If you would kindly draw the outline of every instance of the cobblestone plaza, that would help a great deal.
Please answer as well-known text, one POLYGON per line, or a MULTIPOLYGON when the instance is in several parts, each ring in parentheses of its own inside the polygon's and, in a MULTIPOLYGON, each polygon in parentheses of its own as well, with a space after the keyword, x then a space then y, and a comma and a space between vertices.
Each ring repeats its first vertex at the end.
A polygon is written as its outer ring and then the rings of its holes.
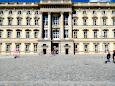
POLYGON ((105 56, 103 55, 76 55, 78 56, 68 55, 64 56, 58 55, 54 56, 52 55, 46 56, 42 55, 40 56, 22 56, 19 58, 15 59, 10 57, 11 58, 1 58, 0 61, 0 86, 115 86, 115 64, 111 62, 107 64, 104 63, 105 59, 105 56))

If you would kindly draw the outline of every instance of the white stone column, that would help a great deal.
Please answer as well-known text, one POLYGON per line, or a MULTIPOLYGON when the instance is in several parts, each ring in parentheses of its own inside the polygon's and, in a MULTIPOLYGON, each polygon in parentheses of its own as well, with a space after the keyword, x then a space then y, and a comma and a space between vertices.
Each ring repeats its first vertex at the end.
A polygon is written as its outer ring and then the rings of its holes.
POLYGON ((3 32, 2 31, 3 38, 7 38, 7 30, 5 28, 3 32))
POLYGON ((12 38, 16 38, 16 31, 17 30, 13 29, 12 34, 12 38))
POLYGON ((40 22, 39 20, 40 25, 39 36, 39 37, 37 38, 42 39, 42 36, 43 32, 42 34, 43 26, 43 16, 42 12, 38 15, 40 15, 40 22))
POLYGON ((48 38, 50 41, 51 37, 51 14, 52 13, 48 12, 48 38))
POLYGON ((69 17, 68 21, 69 27, 69 31, 68 36, 69 34, 69 39, 73 38, 72 37, 72 12, 69 12, 69 17))
POLYGON ((64 37, 64 14, 65 13, 61 12, 60 25, 60 38, 63 39, 64 37))

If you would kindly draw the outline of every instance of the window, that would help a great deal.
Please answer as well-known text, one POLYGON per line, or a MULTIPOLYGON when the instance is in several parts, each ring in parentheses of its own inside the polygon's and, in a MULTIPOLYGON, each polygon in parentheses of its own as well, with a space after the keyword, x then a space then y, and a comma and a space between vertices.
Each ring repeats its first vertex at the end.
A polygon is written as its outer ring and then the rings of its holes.
POLYGON ((59 38, 59 30, 53 30, 53 38, 59 38))
POLYGON ((105 25, 106 25, 107 18, 102 18, 103 22, 102 20, 104 26, 105 25))
POLYGON ((35 24, 36 25, 38 25, 38 18, 36 17, 34 18, 35 24))
POLYGON ((87 53, 88 53, 88 44, 84 44, 84 52, 87 53))
POLYGON ((115 11, 112 11, 112 14, 115 14, 115 11))
POLYGON ((11 38, 12 34, 12 32, 11 31, 7 31, 7 38, 11 38))
POLYGON ((103 31, 103 37, 106 38, 107 38, 107 31, 103 31))
POLYGON ((74 31, 74 33, 73 37, 76 38, 77 38, 77 31, 74 31))
POLYGON ((20 51, 20 43, 17 43, 16 46, 16 50, 20 51))
POLYGON ((113 20, 113 25, 115 25, 115 18, 111 19, 113 20))
POLYGON ((38 38, 38 31, 35 31, 34 34, 34 38, 38 38))
POLYGON ((73 25, 75 25, 76 27, 77 23, 77 18, 73 18, 73 25))
POLYGON ((107 53, 105 52, 109 51, 108 45, 109 47, 108 43, 104 43, 104 52, 107 53))
POLYGON ((87 38, 87 31, 84 31, 84 38, 87 38))
POLYGON ((23 18, 19 17, 17 19, 17 25, 21 25, 22 19, 23 18))
POLYGON ((78 43, 74 43, 74 53, 78 53, 78 43))
POLYGON ((114 39, 115 37, 115 31, 113 33, 114 35, 114 39))
POLYGON ((44 15, 43 19, 43 23, 46 27, 48 24, 48 16, 46 15, 44 15))
POLYGON ((68 25, 68 15, 65 15, 64 18, 64 24, 65 26, 68 25))
POLYGON ((98 44, 94 44, 94 52, 97 53, 98 53, 98 44))
POLYGON ((39 15, 39 11, 35 11, 36 16, 38 13, 39 15))
POLYGON ((83 14, 86 14, 86 11, 83 11, 83 14))
POLYGON ((102 14, 106 14, 106 12, 104 11, 102 11, 102 14))
POLYGON ((5 19, 0 17, 0 26, 4 25, 3 24, 3 19, 5 19))
POLYGON ((31 25, 30 22, 31 22, 31 18, 29 17, 27 17, 26 20, 27 25, 31 25))
POLYGON ((10 15, 13 13, 11 9, 9 12, 10 15))
POLYGON ((96 11, 93 11, 93 14, 96 14, 96 11))
POLYGON ((9 17, 8 20, 8 25, 12 25, 13 18, 11 17, 9 17))
POLYGON ((87 25, 87 18, 83 18, 83 25, 87 25))
POLYGON ((29 44, 25 44, 25 51, 27 54, 30 50, 30 44, 28 43, 29 44))
POLYGON ((2 10, 0 11, 0 15, 3 15, 4 14, 2 10))
POLYGON ((93 25, 97 25, 96 22, 97 24, 97 19, 95 18, 93 18, 93 25))
POLYGON ((48 38, 48 30, 44 30, 44 38, 48 38))
POLYGON ((97 31, 94 31, 94 38, 97 38, 97 31))
POLYGON ((57 16, 53 16, 52 20, 52 24, 57 26, 58 24, 59 26, 59 17, 57 16))
POLYGON ((2 38, 2 31, 0 31, 0 38, 2 38))
POLYGON ((10 43, 6 43, 6 52, 10 52, 11 50, 11 44, 10 43))
POLYGON ((31 11, 27 11, 27 15, 30 15, 31 13, 31 11))
POLYGON ((26 31, 26 38, 30 38, 30 32, 28 31, 26 31))
POLYGON ((16 38, 20 38, 21 36, 21 32, 19 31, 17 31, 16 38))
POLYGON ((64 30, 64 38, 68 38, 68 30, 64 30))
POLYGON ((38 50, 38 43, 34 43, 34 52, 35 54, 38 50))
POLYGON ((22 11, 18 11, 18 15, 21 15, 22 13, 22 11))

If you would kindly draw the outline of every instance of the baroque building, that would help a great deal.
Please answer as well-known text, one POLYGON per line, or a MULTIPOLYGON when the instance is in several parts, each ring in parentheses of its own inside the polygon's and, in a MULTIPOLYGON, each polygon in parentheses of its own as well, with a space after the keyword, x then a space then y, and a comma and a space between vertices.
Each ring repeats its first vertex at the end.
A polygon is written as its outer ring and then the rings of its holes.
POLYGON ((36 3, 31 2, 31 3, 20 2, 20 3, 13 2, 7 3, 0 3, 0 53, 1 55, 12 54, 15 49, 17 49, 22 55, 25 54, 52 54, 55 50, 57 54, 86 54, 84 53, 93 54, 100 54, 105 53, 108 51, 112 52, 115 48, 115 3, 90 2, 86 3, 79 3, 81 2, 74 3, 70 0, 41 0, 40 2, 36 3))

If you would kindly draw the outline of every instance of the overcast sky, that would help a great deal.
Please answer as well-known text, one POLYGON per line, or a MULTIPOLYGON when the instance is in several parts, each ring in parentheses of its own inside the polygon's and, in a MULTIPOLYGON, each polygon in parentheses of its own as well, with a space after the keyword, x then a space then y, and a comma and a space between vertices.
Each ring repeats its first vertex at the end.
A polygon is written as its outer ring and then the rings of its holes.
MULTIPOLYGON (((40 0, 0 0, 0 2, 38 2, 40 0)), ((94 1, 92 2, 100 1, 100 0, 71 0, 74 2, 91 2, 94 1)), ((106 1, 110 1, 108 0, 101 0, 101 1, 105 2, 106 1)), ((115 0, 112 0, 112 2, 115 2, 115 0)))

